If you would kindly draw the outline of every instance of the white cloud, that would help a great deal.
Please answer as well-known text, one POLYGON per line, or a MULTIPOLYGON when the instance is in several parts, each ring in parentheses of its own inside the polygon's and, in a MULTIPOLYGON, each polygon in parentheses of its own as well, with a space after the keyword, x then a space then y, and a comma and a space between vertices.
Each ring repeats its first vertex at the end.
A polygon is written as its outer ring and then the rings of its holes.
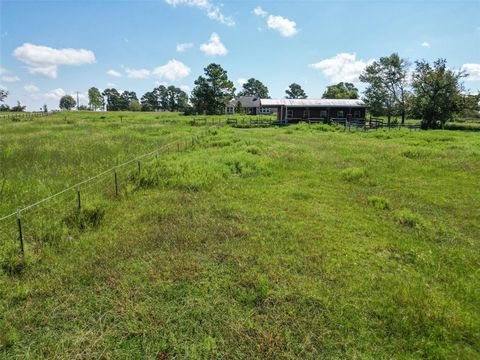
POLYGON ((329 78, 332 83, 342 82, 359 82, 358 77, 368 64, 374 60, 364 61, 356 59, 356 54, 344 53, 340 53, 333 57, 322 60, 309 66, 314 69, 321 70, 324 75, 329 78))
POLYGON ((168 60, 167 64, 160 66, 156 67, 152 72, 152 74, 157 76, 161 78, 164 78, 170 81, 175 81, 180 80, 190 75, 191 69, 186 65, 179 61, 173 59, 169 61, 168 60))
POLYGON ((190 92, 190 87, 187 85, 180 85, 179 88, 185 92, 187 93, 190 92))
POLYGON ((193 47, 193 43, 181 43, 176 45, 176 51, 179 52, 184 52, 189 49, 193 47))
POLYGON ((122 77, 122 74, 119 72, 115 70, 111 69, 107 71, 107 74, 114 77, 118 77, 116 78, 122 77))
POLYGON ((29 84, 24 86, 25 91, 26 91, 31 94, 34 93, 38 92, 39 90, 39 89, 36 85, 32 84, 29 84))
POLYGON ((8 73, 9 71, 5 68, 0 66, 0 75, 3 75, 8 73))
POLYGON ((30 43, 26 43, 21 46, 16 48, 13 53, 16 58, 29 66, 28 69, 31 74, 38 74, 53 78, 57 78, 58 65, 78 65, 91 63, 95 63, 95 56, 92 51, 84 49, 77 49, 69 48, 57 49, 45 46, 35 45, 30 43))
POLYGON ((221 8, 219 5, 214 4, 208 0, 165 0, 167 4, 171 5, 175 7, 180 5, 184 5, 198 8, 202 10, 206 13, 209 18, 217 21, 228 26, 232 26, 236 24, 232 17, 226 16, 222 13, 221 8))
POLYGON ((200 49, 205 55, 210 56, 225 56, 228 52, 228 51, 221 41, 219 35, 216 33, 212 33, 208 42, 203 44, 201 44, 200 49))
POLYGON ((4 75, 0 78, 2 81, 9 82, 15 82, 20 80, 21 79, 17 76, 11 75, 4 75))
POLYGON ((52 78, 56 78, 57 76, 57 66, 53 65, 52 66, 38 67, 29 67, 28 70, 30 74, 36 74, 41 75, 52 78))
POLYGON ((422 47, 429 48, 431 47, 430 43, 426 42, 423 42, 421 45, 422 47))
POLYGON ((274 15, 269 15, 267 19, 267 24, 269 28, 278 31, 282 36, 287 37, 291 37, 295 35, 298 31, 296 28, 296 23, 293 21, 283 17, 274 15))
POLYGON ((243 86, 243 84, 247 83, 247 79, 243 78, 239 78, 238 80, 237 78, 237 83, 241 86, 243 86))
POLYGON ((480 81, 480 64, 472 63, 462 64, 461 70, 466 72, 469 76, 465 79, 467 80, 474 81, 480 81))
POLYGON ((132 69, 126 68, 126 72, 128 77, 131 78, 143 79, 148 77, 150 75, 150 71, 146 69, 132 69))
POLYGON ((43 95, 44 98, 54 100, 58 100, 63 96, 67 94, 66 91, 61 88, 57 88, 57 89, 52 90, 44 94, 43 95))
POLYGON ((268 15, 268 14, 269 13, 264 10, 259 6, 258 6, 253 10, 253 14, 255 14, 257 16, 264 17, 268 15))
POLYGON ((107 82, 107 87, 111 88, 111 87, 115 88, 117 85, 116 84, 111 82, 107 82))

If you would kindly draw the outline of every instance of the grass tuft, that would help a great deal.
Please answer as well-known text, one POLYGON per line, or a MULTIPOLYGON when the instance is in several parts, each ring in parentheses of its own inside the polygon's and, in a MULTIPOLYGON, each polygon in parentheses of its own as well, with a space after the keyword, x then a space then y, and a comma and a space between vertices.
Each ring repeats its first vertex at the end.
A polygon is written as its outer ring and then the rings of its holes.
POLYGON ((367 172, 365 168, 361 167, 350 167, 345 169, 341 171, 341 176, 344 180, 348 182, 352 182, 357 181, 367 176, 367 172))
POLYGON ((369 205, 370 205, 375 208, 381 210, 389 210, 390 208, 390 201, 387 199, 383 197, 379 196, 369 196, 367 200, 369 205))
POLYGON ((403 209, 401 210, 396 212, 395 217, 396 220, 399 224, 407 226, 407 227, 416 228, 422 227, 425 223, 425 222, 421 215, 415 213, 408 209, 403 209))

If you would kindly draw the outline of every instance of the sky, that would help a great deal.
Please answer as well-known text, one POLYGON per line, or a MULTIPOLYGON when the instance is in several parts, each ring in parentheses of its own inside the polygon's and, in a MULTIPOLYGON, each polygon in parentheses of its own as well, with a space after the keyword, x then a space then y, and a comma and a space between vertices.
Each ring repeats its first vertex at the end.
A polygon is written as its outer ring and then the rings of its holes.
POLYGON ((310 98, 320 98, 326 86, 342 81, 352 82, 362 89, 358 76, 368 63, 395 52, 413 62, 418 59, 433 60, 446 57, 449 68, 466 70, 470 75, 465 81, 466 88, 473 92, 480 90, 480 0, 461 1, 381 0, 286 0, 280 1, 218 0, 80 1, 46 1, 0 0, 0 87, 10 91, 6 103, 14 106, 18 100, 31 111, 39 110, 44 103, 51 109, 57 109, 60 97, 66 94, 76 95, 78 91, 81 104, 88 104, 87 90, 91 87, 136 91, 138 97, 161 84, 178 86, 188 92, 193 88, 195 80, 210 62, 221 64, 238 90, 248 78, 254 77, 268 86, 272 98, 284 97, 286 88, 293 82, 299 83, 310 98))

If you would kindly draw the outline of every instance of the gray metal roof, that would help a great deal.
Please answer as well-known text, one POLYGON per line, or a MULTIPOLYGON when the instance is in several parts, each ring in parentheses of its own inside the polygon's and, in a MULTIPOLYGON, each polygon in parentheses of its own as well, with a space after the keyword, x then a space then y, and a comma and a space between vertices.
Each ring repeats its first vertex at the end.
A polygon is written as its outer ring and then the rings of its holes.
POLYGON ((239 97, 234 99, 229 102, 229 106, 235 106, 240 102, 242 107, 248 108, 259 107, 260 105, 260 100, 258 97, 248 96, 241 96, 239 97))
POLYGON ((354 99, 260 99, 261 106, 266 107, 282 106, 291 107, 353 107, 362 107, 360 108, 368 107, 362 100, 354 99))

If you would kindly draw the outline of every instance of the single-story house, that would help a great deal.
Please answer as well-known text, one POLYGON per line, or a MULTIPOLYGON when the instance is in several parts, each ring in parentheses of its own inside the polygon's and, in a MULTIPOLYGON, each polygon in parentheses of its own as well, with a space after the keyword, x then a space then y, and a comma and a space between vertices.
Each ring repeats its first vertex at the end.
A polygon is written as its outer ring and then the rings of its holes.
POLYGON ((323 121, 340 120, 364 120, 366 112, 367 106, 362 100, 354 99, 260 99, 260 106, 267 108, 275 108, 277 112, 277 121, 296 123, 295 122, 311 120, 323 121))
POLYGON ((242 109, 242 113, 249 115, 267 115, 271 114, 273 109, 266 107, 261 107, 260 98, 252 96, 241 96, 237 98, 230 101, 227 105, 225 109, 225 113, 229 115, 235 114, 237 110, 239 105, 242 109))

